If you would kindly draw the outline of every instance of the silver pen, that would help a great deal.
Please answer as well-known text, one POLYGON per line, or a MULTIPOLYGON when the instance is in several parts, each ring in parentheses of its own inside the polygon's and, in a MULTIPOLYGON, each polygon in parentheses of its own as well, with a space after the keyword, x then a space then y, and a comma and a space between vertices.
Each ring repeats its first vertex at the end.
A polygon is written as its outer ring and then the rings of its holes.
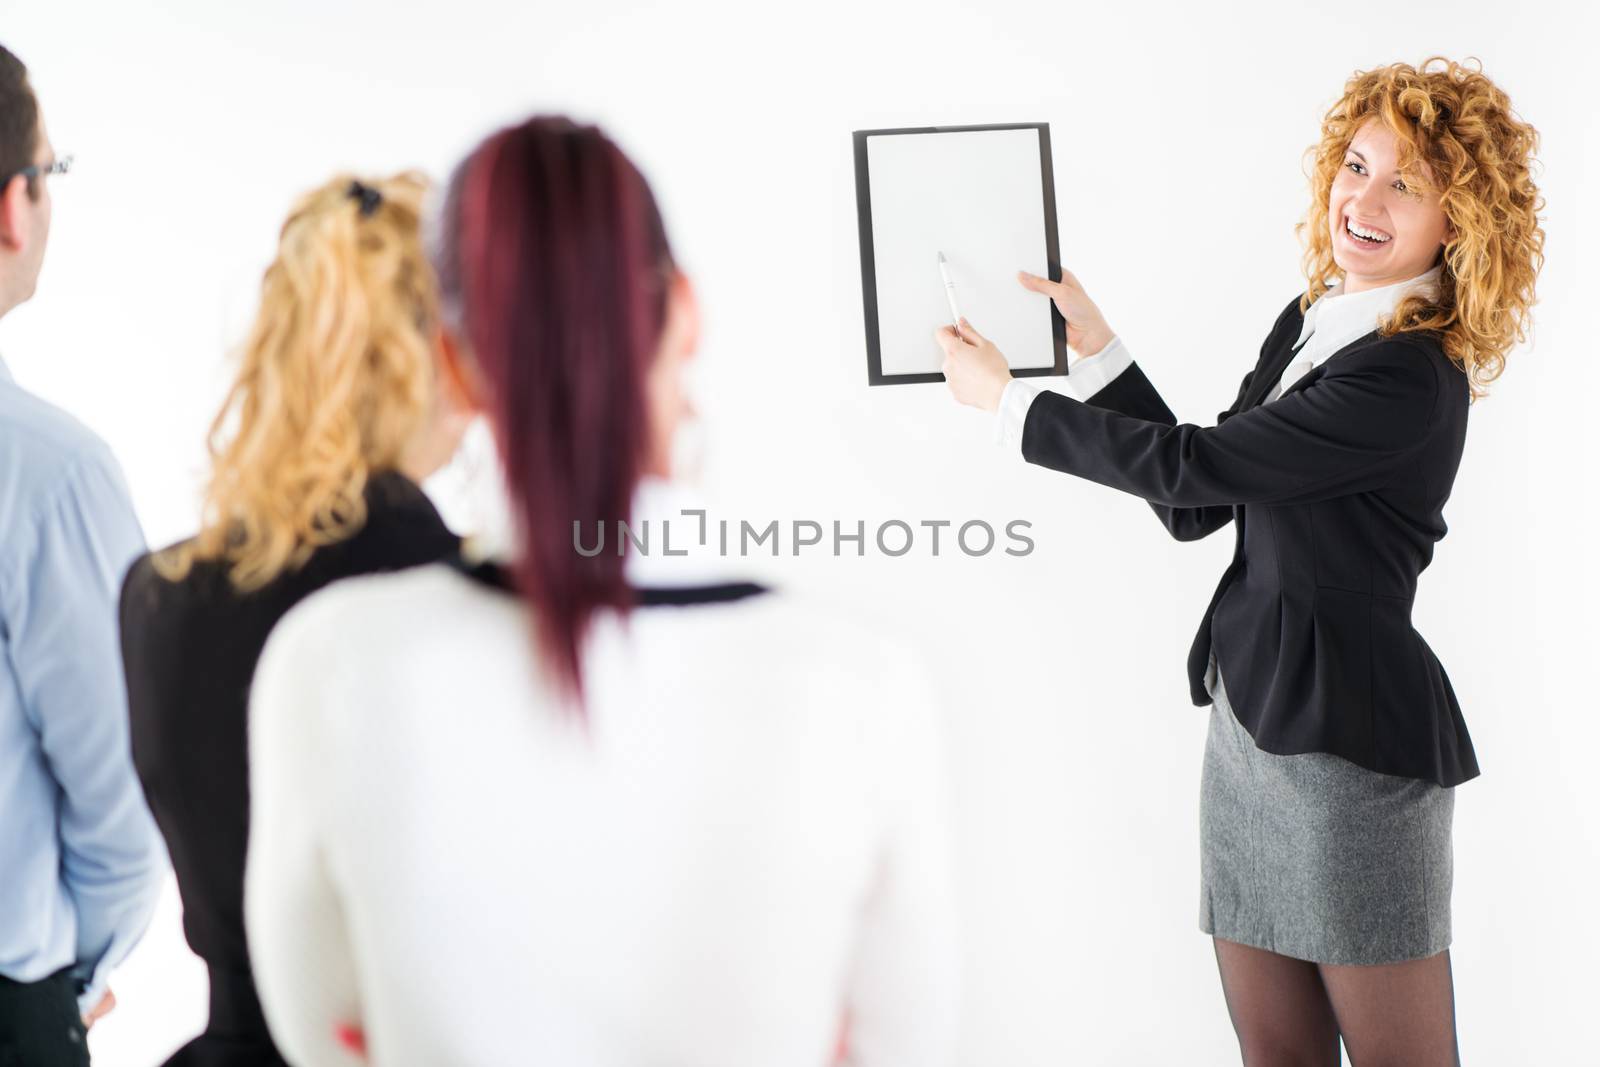
POLYGON ((938 266, 944 282, 945 290, 953 322, 959 336, 960 333, 960 325, 962 317, 957 304, 954 286, 947 269, 947 260, 941 250, 938 254, 938 266))

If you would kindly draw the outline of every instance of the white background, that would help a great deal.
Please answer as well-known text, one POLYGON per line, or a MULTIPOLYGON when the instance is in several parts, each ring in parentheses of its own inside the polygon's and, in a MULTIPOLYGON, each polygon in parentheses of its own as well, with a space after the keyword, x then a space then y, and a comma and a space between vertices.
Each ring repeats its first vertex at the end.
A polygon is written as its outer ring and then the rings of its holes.
MULTIPOLYGON (((1596 507, 1592 400, 1600 383, 1592 325, 1600 150, 1574 5, 1497 3, 947 4, 305 3, 0 3, 0 37, 32 66, 53 137, 81 166, 57 188, 57 227, 38 299, 0 324, 0 343, 19 381, 73 410, 117 449, 152 543, 192 529, 200 445, 282 216, 295 193, 341 169, 446 168, 494 124, 546 108, 602 121, 653 179, 681 259, 698 281, 708 317, 698 388, 709 440, 707 486, 750 519, 1032 521, 1032 556, 907 555, 751 561, 751 571, 813 586, 921 636, 944 675, 957 772, 968 979, 963 1064, 1236 1064, 1210 941, 1198 931, 1197 797, 1207 711, 1190 704, 1182 665, 1190 638, 1233 545, 1231 532, 1188 546, 1171 541, 1142 501, 998 454, 987 417, 953 403, 942 384, 869 390, 865 382, 850 131, 857 128, 1043 120, 1052 123, 1064 263, 1079 275, 1181 419, 1208 425, 1229 402, 1277 313, 1302 284, 1292 226, 1306 207, 1302 155, 1351 72, 1400 59, 1476 55, 1541 134, 1549 252, 1532 339, 1472 414, 1465 457, 1446 515, 1450 530, 1420 586, 1414 621, 1452 676, 1483 767, 1456 806, 1453 958, 1463 1059, 1475 1063, 1573 1063, 1592 1053, 1597 854, 1596 507)), ((205 980, 180 940, 176 895, 169 892, 156 924, 114 982, 122 1006, 93 1032, 97 1064, 148 1065, 202 1025, 205 980)))

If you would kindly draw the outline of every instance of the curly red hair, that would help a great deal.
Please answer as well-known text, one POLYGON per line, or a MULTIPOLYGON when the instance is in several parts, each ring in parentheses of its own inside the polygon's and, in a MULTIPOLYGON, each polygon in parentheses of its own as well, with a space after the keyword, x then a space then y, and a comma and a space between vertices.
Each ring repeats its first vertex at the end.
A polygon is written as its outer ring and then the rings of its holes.
POLYGON ((1467 374, 1472 399, 1486 395, 1483 387, 1503 373, 1506 352, 1526 338, 1537 277, 1544 263, 1544 235, 1538 212, 1546 205, 1531 175, 1540 134, 1514 113, 1507 94, 1481 72, 1440 56, 1430 56, 1418 68, 1402 62, 1352 75, 1341 97, 1323 116, 1321 141, 1311 148, 1311 205, 1305 219, 1294 227, 1305 243, 1303 266, 1309 287, 1299 303, 1303 313, 1341 274, 1333 255, 1327 217, 1330 192, 1354 133, 1374 116, 1397 136, 1400 171, 1410 187, 1435 190, 1455 234, 1443 246, 1441 283, 1436 297, 1409 293, 1379 330, 1386 336, 1408 330, 1438 330, 1447 356, 1467 374))

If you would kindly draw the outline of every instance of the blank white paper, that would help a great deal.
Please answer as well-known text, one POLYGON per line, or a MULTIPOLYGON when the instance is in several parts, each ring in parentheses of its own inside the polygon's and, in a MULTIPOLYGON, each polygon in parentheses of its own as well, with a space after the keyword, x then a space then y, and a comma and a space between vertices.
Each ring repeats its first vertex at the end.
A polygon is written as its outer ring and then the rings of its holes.
POLYGON ((1013 369, 1053 367, 1055 360, 1049 299, 1022 288, 1015 275, 1019 269, 1048 277, 1039 129, 1027 129, 876 135, 866 138, 881 364, 883 374, 938 373, 943 359, 932 332, 952 319, 937 261, 943 251, 962 315, 1001 349, 1013 369))

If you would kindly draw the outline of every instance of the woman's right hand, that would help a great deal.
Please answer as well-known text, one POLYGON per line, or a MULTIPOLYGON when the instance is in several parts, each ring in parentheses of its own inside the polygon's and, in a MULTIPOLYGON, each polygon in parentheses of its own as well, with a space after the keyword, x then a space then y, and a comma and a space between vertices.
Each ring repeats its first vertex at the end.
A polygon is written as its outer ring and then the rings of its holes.
POLYGON ((1113 339, 1114 335, 1097 307, 1071 272, 1062 267, 1062 280, 1058 282, 1024 271, 1018 273, 1019 282, 1029 290, 1049 296, 1066 321, 1067 344, 1081 359, 1097 354, 1113 339))

